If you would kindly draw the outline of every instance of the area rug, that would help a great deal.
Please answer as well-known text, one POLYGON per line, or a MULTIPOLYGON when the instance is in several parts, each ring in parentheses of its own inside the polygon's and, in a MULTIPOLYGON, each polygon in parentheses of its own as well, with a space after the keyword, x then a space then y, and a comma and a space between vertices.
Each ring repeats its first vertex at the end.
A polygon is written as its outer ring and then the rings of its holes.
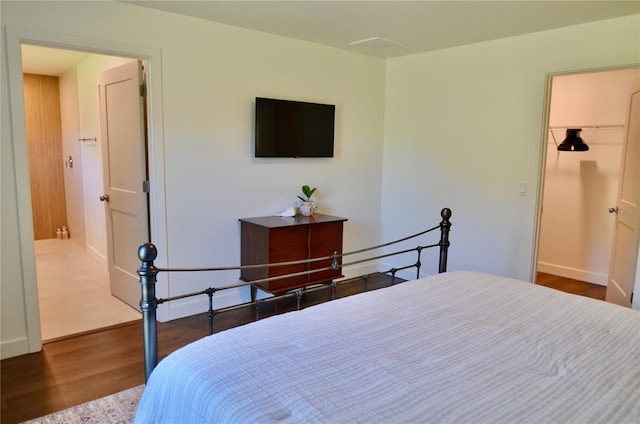
POLYGON ((144 389, 144 385, 140 385, 105 397, 76 406, 32 420, 24 422, 29 424, 36 423, 57 423, 74 424, 78 423, 99 424, 119 424, 132 423, 134 418, 138 403, 144 389))

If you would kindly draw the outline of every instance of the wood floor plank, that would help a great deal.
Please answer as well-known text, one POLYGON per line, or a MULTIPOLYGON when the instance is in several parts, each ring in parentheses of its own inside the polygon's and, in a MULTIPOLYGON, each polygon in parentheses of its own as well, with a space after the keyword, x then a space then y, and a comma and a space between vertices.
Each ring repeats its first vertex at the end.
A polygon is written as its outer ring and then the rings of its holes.
POLYGON ((582 281, 559 276, 540 272, 538 272, 537 277, 536 284, 579 295, 589 297, 600 300, 605 300, 606 292, 606 286, 603 286, 582 281))

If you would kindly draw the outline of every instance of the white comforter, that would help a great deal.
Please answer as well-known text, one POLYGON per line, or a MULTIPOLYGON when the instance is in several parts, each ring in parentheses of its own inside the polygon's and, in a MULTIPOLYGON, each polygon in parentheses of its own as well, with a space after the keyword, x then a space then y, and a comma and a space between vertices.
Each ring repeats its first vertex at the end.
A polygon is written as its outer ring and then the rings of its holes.
POLYGON ((297 312, 269 318, 210 336, 184 347, 160 362, 150 377, 136 415, 136 423, 268 423, 566 423, 640 423, 640 312, 507 278, 471 272, 450 272, 322 304, 297 312))

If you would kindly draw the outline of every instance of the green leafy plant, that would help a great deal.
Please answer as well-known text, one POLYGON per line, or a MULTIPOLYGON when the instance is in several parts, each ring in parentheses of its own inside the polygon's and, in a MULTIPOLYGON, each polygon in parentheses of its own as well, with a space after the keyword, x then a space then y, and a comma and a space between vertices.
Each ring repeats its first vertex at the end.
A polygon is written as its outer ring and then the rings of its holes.
POLYGON ((308 202, 311 201, 311 197, 314 193, 316 190, 316 188, 311 188, 307 185, 303 185, 301 189, 303 194, 303 196, 298 195, 297 197, 304 202, 308 202))

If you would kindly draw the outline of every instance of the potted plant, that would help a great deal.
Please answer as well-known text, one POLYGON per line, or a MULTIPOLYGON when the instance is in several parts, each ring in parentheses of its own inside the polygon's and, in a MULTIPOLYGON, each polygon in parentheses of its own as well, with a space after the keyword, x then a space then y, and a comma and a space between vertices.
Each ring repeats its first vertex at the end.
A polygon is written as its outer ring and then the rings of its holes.
POLYGON ((307 185, 303 185, 301 189, 303 194, 296 197, 301 200, 297 203, 297 207, 300 213, 305 216, 311 216, 316 211, 317 207, 317 203, 311 199, 312 196, 316 190, 316 188, 311 188, 307 185))

